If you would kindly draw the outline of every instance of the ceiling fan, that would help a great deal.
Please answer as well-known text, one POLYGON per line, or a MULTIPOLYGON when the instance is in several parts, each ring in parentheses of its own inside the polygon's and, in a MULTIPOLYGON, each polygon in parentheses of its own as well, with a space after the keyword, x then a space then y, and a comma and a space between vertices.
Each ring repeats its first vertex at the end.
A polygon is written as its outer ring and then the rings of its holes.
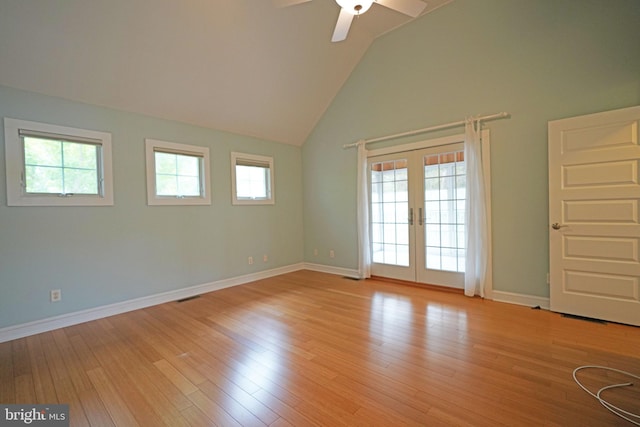
MULTIPOLYGON (((363 14, 369 10, 373 3, 381 5, 414 18, 418 16, 425 9, 426 5, 422 0, 334 0, 341 8, 331 41, 336 42, 345 40, 348 34, 353 18, 363 14)), ((312 0, 273 0, 276 7, 283 7, 295 5, 311 1, 312 0)))

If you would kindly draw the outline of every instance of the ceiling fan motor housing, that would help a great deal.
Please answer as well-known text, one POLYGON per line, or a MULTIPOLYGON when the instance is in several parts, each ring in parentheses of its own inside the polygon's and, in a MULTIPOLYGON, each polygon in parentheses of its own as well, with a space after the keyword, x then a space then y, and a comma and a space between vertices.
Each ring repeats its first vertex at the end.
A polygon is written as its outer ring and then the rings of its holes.
POLYGON ((339 6, 350 13, 354 15, 359 15, 364 13, 370 8, 374 1, 372 0, 336 0, 339 6))

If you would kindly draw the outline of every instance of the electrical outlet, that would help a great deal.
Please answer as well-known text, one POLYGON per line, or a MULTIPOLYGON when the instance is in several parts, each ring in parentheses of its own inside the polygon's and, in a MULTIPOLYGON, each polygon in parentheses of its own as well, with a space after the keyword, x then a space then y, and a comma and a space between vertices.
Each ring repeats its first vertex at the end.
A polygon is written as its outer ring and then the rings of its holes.
POLYGON ((251 257, 248 257, 248 264, 251 265, 254 263, 253 257, 249 256, 251 257))
POLYGON ((314 249, 313 254, 314 256, 318 256, 318 249, 316 249, 318 248, 314 249))
POLYGON ((266 262, 264 263, 268 262, 268 255, 264 254, 266 255, 263 255, 263 262, 266 262))
POLYGON ((335 258, 335 254, 334 250, 330 250, 329 253, 330 258, 335 258))
POLYGON ((57 290, 51 290, 50 293, 50 301, 53 302, 57 302, 61 301, 62 296, 61 294, 61 290, 59 289, 55 289, 57 290))

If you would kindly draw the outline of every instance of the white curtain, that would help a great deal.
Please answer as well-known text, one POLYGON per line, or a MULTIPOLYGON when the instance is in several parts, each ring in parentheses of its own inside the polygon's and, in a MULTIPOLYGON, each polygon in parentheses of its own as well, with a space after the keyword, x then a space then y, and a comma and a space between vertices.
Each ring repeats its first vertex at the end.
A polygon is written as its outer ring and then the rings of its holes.
POLYGON ((485 196, 484 177, 482 163, 480 127, 480 122, 473 119, 466 119, 465 129, 464 156, 467 170, 466 175, 466 261, 464 291, 465 295, 470 296, 478 295, 484 298, 484 292, 486 277, 488 257, 488 232, 485 196))
POLYGON ((371 273, 371 254, 369 232, 369 207, 367 167, 367 153, 365 141, 362 140, 357 143, 357 224, 358 246, 359 257, 358 262, 358 271, 360 279, 365 279, 370 277, 371 273))

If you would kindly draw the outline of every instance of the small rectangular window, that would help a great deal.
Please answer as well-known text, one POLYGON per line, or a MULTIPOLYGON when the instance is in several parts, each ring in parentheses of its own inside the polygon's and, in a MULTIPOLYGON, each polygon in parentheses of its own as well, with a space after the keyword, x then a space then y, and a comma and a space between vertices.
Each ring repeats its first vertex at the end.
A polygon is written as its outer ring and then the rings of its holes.
POLYGON ((172 143, 158 140, 146 139, 147 177, 147 192, 149 205, 199 205, 211 203, 211 198, 207 183, 209 182, 209 149, 204 147, 172 143))
POLYGON ((272 157, 261 156, 234 152, 231 153, 232 187, 232 202, 234 205, 251 204, 275 204, 273 178, 274 174, 273 161, 272 157))
POLYGON ((201 183, 202 157, 191 155, 171 153, 160 151, 155 151, 156 175, 156 196, 162 196, 185 197, 198 197, 202 194, 201 183))
POLYGON ((5 147, 7 158, 7 197, 9 206, 70 206, 113 205, 113 198, 111 168, 111 135, 107 133, 5 118, 5 147))
POLYGON ((54 194, 67 195, 72 194, 99 195, 99 173, 98 164, 100 160, 100 150, 96 144, 79 143, 57 138, 49 138, 25 136, 23 139, 24 145, 25 173, 25 192, 29 194, 54 194))

